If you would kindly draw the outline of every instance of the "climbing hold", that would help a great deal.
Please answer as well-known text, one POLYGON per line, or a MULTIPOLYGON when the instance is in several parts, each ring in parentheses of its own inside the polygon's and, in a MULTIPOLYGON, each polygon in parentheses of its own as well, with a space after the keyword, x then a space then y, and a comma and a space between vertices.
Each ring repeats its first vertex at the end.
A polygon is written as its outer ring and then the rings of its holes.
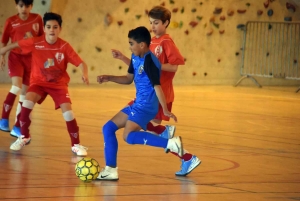
POLYGON ((266 56, 269 56, 269 52, 268 53, 267 51, 266 56))
POLYGON ((124 3, 125 2, 127 1, 125 0, 120 0, 120 2, 124 3))
POLYGON ((259 16, 263 14, 263 11, 262 10, 258 10, 257 12, 257 16, 258 14, 259 16))
POLYGON ((268 26, 269 31, 271 28, 272 30, 272 25, 270 23, 268 26))
POLYGON ((219 24, 218 24, 214 22, 213 21, 213 25, 217 28, 219 28, 219 24))
POLYGON ((186 62, 186 60, 188 59, 184 58, 184 62, 186 62))
POLYGON ((233 9, 229 9, 227 12, 228 17, 229 16, 233 16, 234 14, 234 10, 233 9))
POLYGON ((136 19, 140 19, 141 15, 136 15, 136 17, 135 15, 136 19))
POLYGON ((192 12, 193 12, 193 13, 197 11, 196 8, 194 8, 190 11, 192 12))
POLYGON ((219 30, 220 35, 221 34, 224 34, 225 30, 219 30))
POLYGON ((78 54, 81 53, 81 49, 79 48, 77 51, 78 54))
POLYGON ((241 14, 243 14, 248 10, 244 9, 238 9, 237 12, 241 14))
POLYGON ((245 28, 245 24, 238 24, 237 27, 237 29, 239 29, 243 30, 245 28))
POLYGON ((169 0, 170 4, 174 4, 175 2, 173 0, 169 0))
POLYGON ((175 8, 171 11, 174 13, 177 13, 178 9, 179 8, 175 8))
POLYGON ((296 7, 292 4, 287 2, 286 5, 286 7, 289 11, 294 12, 296 11, 296 7))
POLYGON ((124 11, 126 14, 129 10, 129 8, 125 8, 124 11))
POLYGON ((292 21, 292 17, 284 17, 284 21, 292 21))
POLYGON ((294 64, 297 64, 298 63, 297 59, 294 59, 294 64))
POLYGON ((236 52, 235 55, 238 56, 239 54, 239 52, 236 52))
POLYGON ((184 13, 184 7, 182 7, 181 12, 182 13, 184 13))
POLYGON ((208 36, 212 35, 213 31, 213 29, 211 27, 206 34, 208 36))
POLYGON ((172 28, 176 28, 180 25, 178 24, 180 23, 174 21, 170 22, 169 27, 172 28))
POLYGON ((198 22, 192 21, 188 24, 193 28, 198 25, 198 22))
POLYGON ((263 3, 265 8, 268 8, 270 2, 271 1, 267 0, 263 3))
POLYGON ((95 49, 99 52, 101 52, 103 50, 99 47, 95 46, 95 49))
POLYGON ((123 21, 119 21, 117 22, 120 27, 123 23, 123 21))
POLYGON ((225 16, 220 16, 220 20, 224 21, 226 18, 225 16))
POLYGON ((205 71, 204 76, 207 76, 207 73, 205 71))
POLYGON ((42 5, 46 5, 46 1, 44 0, 41 1, 42 5))
POLYGON ((198 73, 194 72, 192 74, 193 76, 197 76, 195 75, 198 73))
POLYGON ((205 29, 207 27, 207 23, 205 23, 204 26, 205 29))
POLYGON ((94 66, 91 66, 90 70, 92 71, 96 68, 94 66))
POLYGON ((220 14, 222 11, 222 7, 216 7, 213 13, 214 14, 220 14))
POLYGON ((209 21, 211 22, 215 22, 215 16, 212 16, 209 21))
POLYGON ((77 20, 78 22, 82 22, 82 18, 79 17, 77 20))
POLYGON ((199 21, 202 20, 203 17, 201 16, 196 16, 196 17, 199 21))
POLYGON ((183 25, 183 22, 181 20, 179 23, 179 27, 180 29, 183 25))
POLYGON ((122 68, 122 66, 119 66, 119 70, 123 69, 122 68))
POLYGON ((267 13, 269 15, 267 16, 272 16, 273 14, 273 10, 271 9, 269 9, 267 13))
POLYGON ((163 2, 159 5, 164 6, 165 6, 165 2, 163 2))
POLYGON ((222 61, 220 60, 222 59, 218 59, 218 62, 222 61))
POLYGON ((147 16, 149 13, 149 12, 146 8, 145 13, 147 16))
POLYGON ((246 6, 250 7, 248 6, 252 5, 250 3, 246 3, 246 6))
POLYGON ((187 30, 184 32, 187 36, 189 33, 189 31, 187 30))
POLYGON ((112 22, 112 17, 109 13, 107 14, 106 15, 104 20, 106 25, 109 26, 112 22))
POLYGON ((201 5, 203 5, 203 2, 198 3, 201 5))

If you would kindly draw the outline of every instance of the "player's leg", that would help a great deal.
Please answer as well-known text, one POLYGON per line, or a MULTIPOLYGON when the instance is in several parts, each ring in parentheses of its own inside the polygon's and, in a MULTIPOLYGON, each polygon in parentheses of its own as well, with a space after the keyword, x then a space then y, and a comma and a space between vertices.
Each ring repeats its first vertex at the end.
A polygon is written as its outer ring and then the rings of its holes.
POLYGON ((129 111, 129 107, 127 107, 123 109, 123 110, 119 112, 110 120, 103 126, 102 131, 104 139, 104 152, 106 167, 102 170, 97 178, 97 180, 109 180, 113 181, 119 179, 118 175, 117 162, 118 142, 116 136, 116 132, 119 128, 123 128, 128 118, 128 115, 123 111, 129 111))
POLYGON ((29 88, 24 101, 23 102, 22 106, 20 119, 21 133, 22 135, 18 137, 18 138, 10 147, 10 149, 18 151, 19 150, 24 146, 29 143, 31 139, 30 134, 29 128, 31 123, 30 114, 31 113, 36 102, 40 103, 44 100, 47 95, 42 93, 42 91, 39 87, 34 85, 29 88))
POLYGON ((15 124, 12 129, 10 133, 12 137, 18 137, 21 135, 19 119, 20 119, 20 114, 23 102, 25 99, 26 94, 30 81, 31 66, 31 62, 32 58, 31 55, 25 55, 20 57, 20 62, 22 62, 23 72, 23 82, 21 92, 19 96, 19 101, 17 105, 16 111, 15 124))
POLYGON ((12 86, 8 94, 7 95, 5 100, 3 104, 2 112, 2 116, 0 122, 0 130, 8 132, 10 131, 9 126, 9 116, 15 100, 18 93, 21 89, 22 85, 22 78, 24 73, 24 69, 20 58, 21 56, 12 52, 10 52, 8 58, 8 71, 12 81, 12 86))

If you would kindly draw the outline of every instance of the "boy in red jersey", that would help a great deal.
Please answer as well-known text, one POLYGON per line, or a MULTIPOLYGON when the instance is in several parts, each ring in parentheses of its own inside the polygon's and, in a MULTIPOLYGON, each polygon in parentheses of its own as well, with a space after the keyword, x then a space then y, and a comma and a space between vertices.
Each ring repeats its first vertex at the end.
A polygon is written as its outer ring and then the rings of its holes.
POLYGON ((41 104, 47 96, 49 94, 55 102, 55 109, 61 108, 71 140, 71 150, 78 156, 87 156, 87 149, 79 144, 79 129, 71 107, 71 101, 68 92, 68 84, 70 79, 66 71, 68 62, 80 68, 83 72, 82 79, 86 84, 89 84, 87 66, 73 49, 70 44, 58 37, 61 30, 62 19, 60 15, 53 13, 46 13, 43 18, 45 35, 40 37, 33 38, 16 42, 0 49, 0 55, 14 48, 20 47, 23 54, 31 52, 32 54, 32 68, 30 80, 30 85, 23 103, 20 117, 21 133, 22 134, 9 148, 13 150, 19 150, 31 140, 29 132, 29 127, 31 123, 29 116, 36 102, 37 103, 41 104))
MULTIPOLYGON (((162 65, 161 77, 160 78, 161 87, 163 91, 166 98, 167 108, 171 111, 174 98, 174 93, 173 86, 172 82, 178 67, 178 65, 184 65, 184 59, 170 36, 166 34, 166 30, 170 22, 171 16, 171 12, 163 6, 155 6, 150 10, 148 14, 151 26, 152 31, 155 35, 151 40, 150 49, 160 61, 162 65)), ((162 137, 170 139, 174 136, 175 130, 175 126, 165 126, 161 125, 162 120, 169 121, 169 117, 164 115, 162 108, 159 105, 159 110, 157 116, 152 120, 156 125, 150 122, 149 122, 146 129, 160 135, 162 137)), ((181 158, 182 161, 181 170, 175 173, 176 176, 186 176, 200 164, 201 160, 196 156, 191 154, 184 150, 184 155, 181 157, 177 154, 173 152, 170 152, 181 158)), ((130 64, 130 59, 128 58, 119 51, 113 49, 112 52, 113 57, 121 60, 128 65, 130 64)), ((129 105, 133 103, 130 101, 129 105)))
MULTIPOLYGON (((7 132, 10 132, 9 123, 9 116, 18 92, 21 91, 19 98, 19 102, 17 107, 15 125, 11 131, 12 136, 17 137, 20 135, 20 129, 19 120, 21 108, 29 83, 31 67, 31 53, 22 55, 20 49, 15 49, 10 52, 8 59, 8 63, 9 75, 12 81, 12 86, 3 104, 2 112, 2 116, 0 122, 0 130, 7 132)), ((15 0, 17 11, 18 9, 18 14, 8 18, 5 23, 1 41, 1 47, 5 47, 10 40, 12 44, 13 43, 21 39, 34 37, 43 35, 43 24, 41 16, 30 12, 32 8, 33 4, 33 0, 15 0)), ((0 66, 2 70, 6 64, 4 54, 0 58, 0 66)))

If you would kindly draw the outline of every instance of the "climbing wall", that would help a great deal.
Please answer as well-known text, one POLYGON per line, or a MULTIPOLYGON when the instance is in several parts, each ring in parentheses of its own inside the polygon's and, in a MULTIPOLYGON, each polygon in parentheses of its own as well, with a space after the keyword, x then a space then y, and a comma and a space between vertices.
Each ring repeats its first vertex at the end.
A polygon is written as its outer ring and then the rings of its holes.
MULTIPOLYGON (((172 17, 168 32, 172 37, 186 60, 186 65, 180 66, 174 80, 174 84, 184 84, 188 85, 199 84, 235 84, 240 77, 240 72, 243 36, 242 28, 247 21, 300 21, 299 5, 296 4, 298 0, 266 0, 262 1, 254 0, 152 0, 137 1, 133 0, 90 0, 82 1, 60 0, 52 0, 51 10, 63 16, 62 38, 68 41, 86 62, 89 66, 91 83, 96 83, 96 76, 102 74, 112 74, 121 75, 127 72, 127 66, 120 61, 112 58, 111 53, 112 48, 118 49, 128 56, 130 56, 127 34, 129 30, 139 26, 145 26, 150 28, 147 12, 155 5, 162 5, 171 10, 172 17)), ((270 79, 264 78, 259 80, 262 85, 280 85, 295 84, 300 82, 277 79, 270 79)), ((68 71, 71 77, 71 82, 76 83, 81 82, 79 70, 70 65, 68 71)), ((242 84, 254 84, 246 81, 242 84)), ((0 0, 2 2, 7 0, 0 0)))

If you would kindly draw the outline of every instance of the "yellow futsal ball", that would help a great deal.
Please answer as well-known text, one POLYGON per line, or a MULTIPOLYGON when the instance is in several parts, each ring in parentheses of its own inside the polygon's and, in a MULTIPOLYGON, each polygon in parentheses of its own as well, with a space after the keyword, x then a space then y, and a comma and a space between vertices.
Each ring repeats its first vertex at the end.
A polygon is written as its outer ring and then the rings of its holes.
POLYGON ((98 177, 100 170, 100 166, 98 162, 94 159, 92 158, 86 157, 77 162, 77 163, 75 167, 75 171, 76 175, 80 180, 88 182, 94 180, 98 177))

